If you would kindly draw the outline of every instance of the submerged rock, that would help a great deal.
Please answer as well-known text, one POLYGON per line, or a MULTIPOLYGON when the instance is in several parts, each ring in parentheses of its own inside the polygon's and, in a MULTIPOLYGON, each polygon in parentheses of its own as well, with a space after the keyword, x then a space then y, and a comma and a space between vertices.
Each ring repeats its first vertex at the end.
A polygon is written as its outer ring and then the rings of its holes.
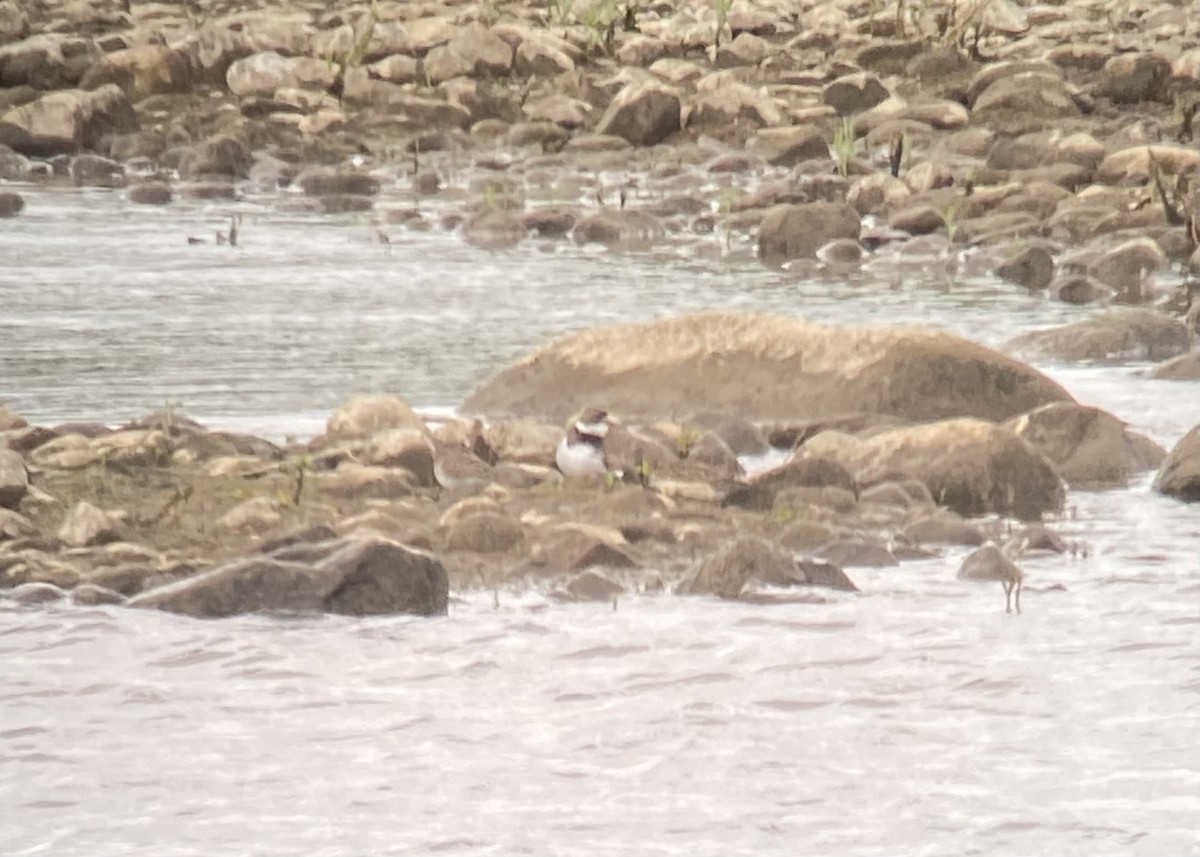
POLYGON ((1015 338, 1008 343, 1008 348, 1026 356, 1074 361, 1113 362, 1163 360, 1187 352, 1189 345, 1187 329, 1183 322, 1154 310, 1141 308, 1117 308, 1078 322, 1050 329, 1030 331, 1015 338))

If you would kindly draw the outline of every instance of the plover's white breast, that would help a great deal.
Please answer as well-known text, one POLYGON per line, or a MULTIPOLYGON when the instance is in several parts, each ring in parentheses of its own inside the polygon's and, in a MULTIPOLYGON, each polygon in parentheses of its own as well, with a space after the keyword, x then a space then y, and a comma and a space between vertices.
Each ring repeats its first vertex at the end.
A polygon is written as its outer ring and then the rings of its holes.
POLYGON ((602 475, 607 472, 603 448, 584 442, 569 443, 567 438, 563 438, 558 445, 556 452, 556 464, 564 476, 575 477, 602 475))

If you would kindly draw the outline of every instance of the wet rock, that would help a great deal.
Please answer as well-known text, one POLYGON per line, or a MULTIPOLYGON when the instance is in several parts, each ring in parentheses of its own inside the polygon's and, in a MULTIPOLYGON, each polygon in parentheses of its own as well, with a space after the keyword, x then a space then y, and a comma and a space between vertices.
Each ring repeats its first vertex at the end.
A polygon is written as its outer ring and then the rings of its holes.
POLYGON ((126 183, 123 167, 115 161, 98 155, 84 153, 71 158, 68 169, 71 180, 77 186, 112 188, 124 187, 126 183))
POLYGON ((985 538, 983 532, 976 526, 967 522, 957 515, 947 510, 939 510, 938 515, 917 521, 905 528, 900 534, 900 538, 906 543, 915 545, 936 544, 967 545, 983 545, 985 538))
POLYGON ((185 92, 192 86, 192 67, 188 56, 181 51, 162 45, 150 44, 109 52, 93 64, 84 75, 79 84, 81 89, 93 89, 106 84, 117 84, 131 101, 137 101, 155 94, 185 92))
POLYGON ((805 448, 809 454, 830 456, 855 472, 874 471, 907 473, 924 482, 936 502, 968 517, 991 513, 1010 514, 1023 519, 1036 519, 1043 514, 1061 510, 1065 499, 1063 484, 1050 463, 1008 429, 976 419, 954 419, 889 430, 860 439, 834 432, 825 432, 808 441, 805 448))
POLYGON ((71 590, 69 594, 70 599, 73 604, 84 606, 94 606, 118 604, 126 603, 126 597, 119 592, 91 583, 82 583, 71 590))
POLYGON ((63 90, 47 93, 35 101, 10 109, 0 117, 0 142, 23 154, 43 157, 95 148, 105 135, 137 131, 138 120, 128 99, 118 87, 110 84, 93 91, 63 90))
POLYGON ((67 545, 78 547, 101 544, 116 540, 120 536, 118 516, 102 510, 86 501, 78 501, 67 514, 58 532, 59 539, 67 545))
POLYGON ((1172 449, 1167 456, 1157 474, 1154 483, 1154 491, 1190 503, 1200 502, 1200 424, 1186 434, 1172 449))
POLYGON ((1009 418, 1051 401, 1071 400, 1062 388, 1031 368, 991 350, 942 332, 913 328, 835 328, 812 324, 798 319, 741 313, 702 313, 642 324, 617 325, 567 336, 535 352, 490 380, 464 402, 464 412, 536 416, 561 424, 580 409, 598 403, 623 416, 665 418, 699 409, 731 413, 759 421, 805 422, 853 412, 890 414, 917 421, 964 415, 993 420, 1009 418))
POLYGON ((1027 356, 1072 361, 1088 361, 1108 363, 1134 361, 1160 361, 1187 352, 1189 344, 1186 326, 1179 320, 1150 309, 1136 308, 1120 308, 1109 310, 1099 315, 1064 326, 1022 334, 1010 341, 1006 347, 1027 356))
POLYGON ((776 267, 789 260, 815 258, 817 250, 828 242, 839 239, 859 240, 861 229, 858 213, 845 203, 813 202, 799 205, 780 205, 767 210, 760 223, 758 234, 758 257, 766 265, 776 267))
POLYGON ((21 584, 0 594, 8 599, 24 605, 32 605, 50 603, 64 600, 67 596, 67 592, 63 588, 47 582, 30 582, 21 584))
POLYGON ((1200 352, 1190 352, 1167 360, 1153 367, 1150 373, 1150 377, 1159 380, 1174 380, 1189 381, 1200 380, 1200 352))
POLYGON ((322 492, 345 499, 391 499, 411 496, 417 489, 417 479, 409 471, 397 468, 362 465, 353 463, 344 463, 333 472, 318 474, 317 484, 322 492))
POLYGON ((681 103, 678 93, 666 86, 651 79, 642 82, 628 84, 614 97, 595 129, 597 134, 618 136, 637 146, 650 146, 661 142, 681 129, 681 103))
POLYGON ((585 216, 576 223, 572 232, 573 239, 577 244, 600 243, 613 250, 628 251, 638 251, 648 249, 665 237, 665 230, 660 221, 652 215, 641 211, 617 209, 607 209, 594 214, 585 216))
POLYGON ((318 611, 356 615, 407 613, 422 615, 445 615, 448 603, 448 576, 442 564, 431 556, 380 537, 351 537, 328 544, 323 558, 311 563, 256 557, 237 560, 200 575, 140 594, 129 601, 129 606, 153 608, 199 617, 215 618, 265 610, 318 611))
POLYGON ((608 528, 578 524, 569 524, 554 528, 539 536, 531 551, 529 569, 543 575, 553 575, 568 571, 579 571, 590 567, 635 568, 638 564, 628 551, 628 544, 620 532, 608 528))
POLYGON ((148 182, 141 182, 130 187, 128 191, 128 198, 131 203, 154 205, 166 205, 173 201, 173 193, 169 185, 164 182, 150 181, 148 182))
POLYGON ((839 567, 858 567, 875 568, 892 567, 899 564, 894 554, 884 544, 858 539, 836 541, 824 546, 817 552, 817 556, 839 567))
POLYGON ((222 176, 234 178, 246 178, 253 161, 249 150, 244 142, 236 137, 225 134, 218 134, 190 147, 183 154, 178 165, 178 171, 183 178, 196 178, 208 176, 222 176))
POLYGON ((752 87, 737 81, 723 81, 718 84, 705 85, 707 79, 700 81, 699 90, 687 118, 688 128, 717 128, 734 124, 740 127, 759 128, 765 126, 776 126, 783 123, 784 115, 766 90, 752 87))
POLYGON ((904 206, 892 212, 888 218, 888 225, 893 229, 900 230, 914 236, 940 232, 946 229, 946 221, 942 214, 929 205, 921 204, 904 206))
POLYGON ((1009 421, 1004 424, 1053 463, 1060 476, 1073 488, 1102 488, 1124 486, 1133 475, 1155 468, 1161 461, 1161 452, 1151 460, 1146 460, 1144 445, 1134 442, 1125 424, 1111 415, 1096 408, 1066 402, 1049 404, 1009 421))
POLYGON ((610 602, 625 592, 625 587, 596 570, 587 569, 568 580, 559 591, 561 595, 574 601, 591 601, 610 602))
POLYGON ((20 454, 7 448, 0 448, 0 508, 16 509, 29 488, 29 480, 28 473, 24 460, 20 454))
POLYGON ((793 578, 795 565, 792 555, 763 540, 751 538, 739 538, 721 547, 716 553, 704 561, 694 575, 677 589, 680 594, 712 594, 724 599, 735 599, 739 597, 750 580, 785 581, 793 578))
POLYGON ((0 43, 12 42, 23 38, 28 34, 29 24, 28 18, 15 0, 3 0, 0 4, 0 43))
POLYGON ((1048 291, 1051 297, 1062 302, 1078 305, 1084 305, 1094 303, 1105 303, 1111 300, 1116 294, 1115 290, 1097 281, 1091 277, 1083 275, 1067 275, 1054 279, 1048 287, 1048 291))
POLYGON ((1025 248, 1009 258, 996 268, 995 272, 1001 279, 1024 287, 1032 291, 1046 289, 1054 277, 1054 260, 1049 250, 1042 246, 1034 245, 1025 248))
POLYGON ((540 238, 563 238, 571 231, 580 218, 579 212, 574 208, 563 206, 544 206, 526 213, 524 217, 524 225, 527 231, 535 231, 540 238))
POLYGON ((337 195, 343 194, 369 196, 377 194, 380 190, 380 181, 367 173, 349 169, 314 168, 303 172, 296 177, 295 182, 310 196, 337 195))
POLYGON ((1166 267, 1168 260, 1162 249, 1153 239, 1144 236, 1127 240, 1108 250, 1089 266, 1089 274, 1100 282, 1111 287, 1116 291, 1118 299, 1126 303, 1141 303, 1147 296, 1144 292, 1144 284, 1148 276, 1166 267))
POLYGON ((18 193, 10 191, 0 191, 0 218, 13 217, 17 215, 24 209, 25 203, 23 197, 18 193))
POLYGON ((559 46, 557 39, 537 38, 525 38, 517 48, 513 62, 515 71, 519 76, 530 77, 549 78, 575 70, 575 64, 567 49, 567 45, 559 46))
POLYGON ((434 446, 424 431, 413 428, 383 429, 371 436, 365 455, 365 463, 385 467, 398 467, 409 471, 422 487, 434 486, 434 446))
POLYGON ((387 394, 378 394, 353 398, 338 406, 327 422, 326 435, 330 441, 341 441, 368 438, 385 429, 406 428, 424 432, 425 424, 411 407, 398 396, 387 394))
POLYGON ((525 216, 516 211, 486 209, 470 216, 462 225, 462 235, 466 242, 480 249, 495 251, 512 248, 524 240, 528 232, 525 216))

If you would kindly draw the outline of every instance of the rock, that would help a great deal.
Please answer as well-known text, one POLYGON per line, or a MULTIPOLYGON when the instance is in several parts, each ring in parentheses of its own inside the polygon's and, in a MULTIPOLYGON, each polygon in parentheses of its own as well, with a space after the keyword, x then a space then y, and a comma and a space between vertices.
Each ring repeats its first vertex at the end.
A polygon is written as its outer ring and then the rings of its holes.
POLYGON ((116 604, 122 604, 126 602, 126 597, 119 592, 91 583, 82 583, 71 590, 69 594, 70 599, 73 604, 84 606, 94 606, 116 604))
POLYGON ((1200 380, 1200 352, 1190 352, 1167 360, 1153 367, 1150 373, 1150 377, 1159 380, 1170 380, 1193 381, 1200 380))
POLYGON ((1164 144, 1134 146, 1113 152, 1106 156, 1097 168, 1096 177, 1098 182, 1117 185, 1135 184, 1141 186, 1151 178, 1151 162, 1156 163, 1167 175, 1182 175, 1200 166, 1200 150, 1192 146, 1164 144))
POLYGON ((1023 519, 1037 519, 1043 514, 1061 510, 1066 496, 1061 480, 1049 462, 1007 428, 975 419, 954 419, 883 431, 860 439, 827 430, 806 442, 806 454, 830 456, 861 476, 864 472, 907 473, 925 483, 935 501, 966 517, 992 513, 1011 515, 1023 519))
POLYGON ((760 156, 771 165, 789 167, 809 160, 827 160, 831 157, 828 145, 819 129, 813 126, 798 125, 778 128, 766 128, 758 130, 746 143, 747 151, 760 156))
POLYGON ((277 526, 282 522, 281 503, 270 497, 260 496, 248 499, 236 505, 217 520, 216 524, 219 529, 242 533, 261 533, 277 526))
POLYGON ((285 57, 273 51, 264 51, 233 62, 226 73, 226 83, 231 93, 238 97, 257 96, 272 96, 280 88, 293 88, 317 90, 327 90, 334 82, 335 73, 331 65, 312 57, 285 57))
POLYGON ((525 38, 517 48, 514 59, 514 71, 519 75, 526 77, 551 78, 574 70, 576 65, 566 50, 561 49, 549 39, 541 38, 525 38))
POLYGON ((447 43, 430 50, 423 61, 424 72, 430 83, 435 84, 460 76, 474 77, 507 76, 513 66, 514 52, 511 46, 485 26, 477 23, 471 23, 457 30, 447 43))
POLYGON ((900 535, 904 542, 915 545, 940 544, 982 545, 986 539, 978 527, 967 522, 957 515, 946 510, 939 510, 937 515, 917 521, 905 528, 900 535))
POLYGON ((53 90, 76 86, 82 76, 99 52, 91 39, 75 35, 43 33, 0 47, 0 87, 31 86, 39 90, 53 90))
POLYGON ((860 539, 845 539, 824 546, 817 552, 817 556, 840 568, 851 567, 880 568, 898 566, 898 562, 895 555, 885 545, 860 539))
POLYGON ((638 565, 627 552, 627 542, 619 531, 581 524, 569 524, 552 528, 531 550, 530 566, 539 573, 554 575, 569 571, 579 571, 590 567, 633 568, 638 565))
POLYGON ((372 196, 379 193, 381 186, 379 180, 367 173, 351 169, 312 168, 298 175, 294 181, 310 196, 342 195, 346 194, 351 195, 372 196))
POLYGON ((116 188, 124 187, 126 183, 124 171, 121 165, 111 159, 92 154, 84 153, 71 158, 68 168, 68 173, 73 183, 77 186, 116 188))
POLYGON ((1105 252, 1089 266, 1088 273, 1098 281, 1111 287, 1117 292, 1118 299, 1126 303, 1140 303, 1148 296, 1144 294, 1144 284, 1148 276, 1166 267, 1168 263, 1167 257, 1159 245, 1152 238, 1141 236, 1121 243, 1105 252))
POLYGON ((1008 134, 1054 127, 1063 120, 1076 118, 1081 114, 1069 86, 1062 77, 1054 73, 1035 71, 1018 71, 1010 75, 996 78, 978 93, 974 100, 971 113, 972 121, 994 127, 1003 127, 1008 134))
POLYGON ((130 132, 139 129, 138 120, 128 99, 118 86, 110 84, 93 91, 63 90, 47 93, 35 101, 10 109, 0 117, 0 142, 25 155, 45 157, 95 148, 103 137, 110 134, 130 132))
POLYGON ((628 84, 615 96, 596 127, 596 134, 619 136, 635 146, 651 146, 661 142, 681 129, 681 102, 678 94, 670 88, 653 80, 628 84))
POLYGON ((14 217, 22 211, 25 205, 23 197, 18 193, 10 191, 0 191, 0 218, 14 217))
POLYGON ((27 518, 17 512, 4 508, 0 508, 0 542, 22 538, 36 536, 38 531, 35 525, 27 518))
POLYGON ((1190 503, 1200 502, 1200 424, 1188 432, 1172 449, 1168 454, 1156 476, 1153 487, 1156 492, 1190 503))
POLYGON ((1151 309, 1135 308, 1117 308, 1078 322, 1054 328, 1027 332, 1010 341, 1006 347, 1026 356, 1071 361, 1115 362, 1138 361, 1160 361, 1186 352, 1189 346, 1187 329, 1183 322, 1151 309))
POLYGON ((1041 246, 1032 245, 1016 253, 996 268, 995 274, 1004 280, 1024 287, 1032 291, 1046 289, 1054 277, 1054 261, 1050 251, 1041 246))
POLYGON ((417 488, 417 478, 406 469, 362 465, 347 461, 332 472, 318 474, 317 484, 322 492, 345 499, 392 499, 411 496, 417 488))
POLYGON ((253 161, 250 151, 245 143, 236 137, 225 134, 217 134, 187 149, 180 160, 178 170, 182 178, 197 178, 209 176, 220 176, 234 178, 246 178, 253 161))
MULTIPOLYGON (((990 420, 1006 419, 1052 401, 1070 401, 1070 396, 1059 386, 1031 368, 991 350, 943 332, 919 328, 834 328, 809 323, 799 319, 742 313, 702 313, 642 324, 625 324, 568 335, 532 353, 476 390, 463 405, 464 413, 529 416, 561 424, 582 408, 599 405, 624 417, 666 418, 699 410, 736 414, 755 421, 806 422, 854 412, 893 415, 916 421, 968 415, 990 420)), ((488 435, 494 449, 502 448, 488 435)))
POLYGON ((0 4, 0 44, 12 42, 23 38, 27 35, 29 27, 28 19, 15 0, 3 0, 0 4))
POLYGON ((1061 402, 1047 405, 1008 421, 1004 424, 1054 464, 1059 474, 1071 487, 1090 489, 1123 486, 1136 474, 1153 468, 1162 460, 1146 461, 1142 447, 1131 438, 1124 423, 1104 411, 1072 403, 1061 402))
POLYGON ((599 243, 613 250, 626 251, 639 251, 648 249, 665 237, 665 229, 656 217, 645 212, 621 209, 605 209, 595 214, 587 215, 577 221, 572 232, 576 244, 599 243))
POLYGON ((591 569, 587 569, 568 580, 561 590, 561 595, 575 601, 593 601, 610 602, 625 592, 625 588, 620 584, 610 579, 601 573, 591 569))
POLYGON ((164 182, 156 181, 148 181, 132 185, 128 190, 127 196, 130 202, 138 204, 161 205, 169 204, 173 199, 173 193, 169 185, 164 182))
POLYGON ((680 594, 713 594, 726 599, 735 599, 739 597, 750 580, 755 578, 767 581, 784 581, 793 579, 795 566, 792 556, 783 550, 763 540, 743 537, 729 542, 702 563, 696 573, 678 589, 680 594))
POLYGON ((396 395, 378 394, 353 398, 338 407, 327 422, 326 435, 330 441, 365 439, 385 429, 406 428, 424 432, 424 423, 408 404, 396 395))
POLYGON ((462 225, 462 234, 465 241, 469 244, 480 249, 494 251, 512 248, 521 242, 528 233, 525 216, 516 211, 485 209, 469 217, 462 225))
POLYGON ((829 242, 838 239, 859 240, 861 227, 857 212, 846 203, 813 202, 799 205, 776 205, 765 213, 760 223, 758 233, 758 257, 766 265, 776 267, 789 260, 815 258, 818 249, 829 242))
POLYGON ((20 454, 12 450, 0 446, 0 508, 16 509, 29 488, 29 480, 28 473, 24 460, 20 454))
POLYGON ((723 128, 730 125, 737 125, 756 128, 781 125, 784 120, 783 114, 767 92, 738 82, 731 82, 716 88, 699 92, 692 106, 687 122, 688 128, 723 128))
POLYGON ((222 617, 265 610, 318 611, 356 615, 407 613, 421 615, 445 615, 448 603, 448 576, 442 564, 433 557, 381 537, 348 537, 322 546, 321 557, 310 563, 262 557, 243 558, 180 582, 145 592, 130 600, 129 606, 154 608, 199 617, 222 617))
POLYGON ((61 601, 67 597, 67 592, 58 586, 45 582, 30 582, 21 584, 9 590, 0 592, 4 597, 23 605, 33 605, 61 601))
POLYGON ((1146 101, 1170 102, 1168 83, 1172 74, 1171 62, 1166 57, 1156 53, 1120 53, 1108 59, 1101 72, 1100 80, 1094 91, 1095 95, 1108 98, 1115 104, 1136 104, 1146 101))
POLYGON ((137 101, 155 94, 185 92, 192 86, 192 67, 187 54, 164 45, 148 44, 107 53, 88 69, 79 83, 80 89, 94 89, 105 84, 116 84, 131 101, 137 101))
POLYGON ((365 456, 365 463, 385 467, 400 467, 410 472, 421 486, 430 487, 435 484, 434 473, 434 446, 423 430, 412 428, 400 428, 398 429, 385 429, 372 435, 365 456))
POLYGON ((483 511, 471 514, 454 521, 448 528, 445 539, 445 549, 452 552, 459 551, 469 551, 479 553, 503 553, 524 542, 524 534, 521 526, 507 515, 500 512, 483 511))
POLYGON ((119 536, 118 524, 114 516, 85 501, 78 501, 67 514, 58 532, 58 537, 67 545, 78 547, 101 544, 116 540, 119 536))
POLYGON ((883 101, 889 96, 889 92, 875 75, 864 72, 857 72, 840 77, 826 85, 822 93, 822 102, 834 109, 839 116, 852 116, 862 113, 883 101))
POLYGON ((800 455, 780 467, 760 475, 737 487, 727 494, 721 505, 764 511, 774 509, 776 497, 785 489, 801 487, 810 488, 836 487, 848 492, 852 498, 858 495, 858 485, 852 473, 838 461, 827 457, 800 455))

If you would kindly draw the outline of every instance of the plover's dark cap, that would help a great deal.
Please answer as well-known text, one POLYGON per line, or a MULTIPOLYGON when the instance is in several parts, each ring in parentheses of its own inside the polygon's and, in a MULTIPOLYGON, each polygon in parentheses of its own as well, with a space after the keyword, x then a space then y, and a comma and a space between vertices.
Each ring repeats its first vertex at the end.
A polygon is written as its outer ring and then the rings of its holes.
POLYGON ((581 435, 602 438, 608 433, 609 428, 607 412, 601 409, 589 407, 580 412, 570 427, 569 432, 573 431, 581 435))

